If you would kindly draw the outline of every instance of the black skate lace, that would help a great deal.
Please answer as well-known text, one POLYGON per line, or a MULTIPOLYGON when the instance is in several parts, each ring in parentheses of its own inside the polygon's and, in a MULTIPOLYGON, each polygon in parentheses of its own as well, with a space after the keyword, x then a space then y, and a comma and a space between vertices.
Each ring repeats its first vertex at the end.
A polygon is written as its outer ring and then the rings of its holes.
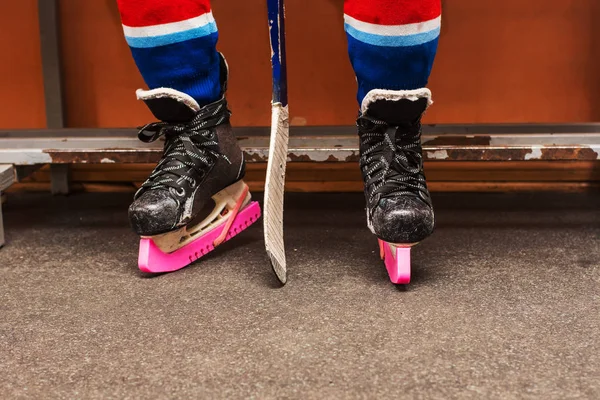
POLYGON ((381 198, 393 198, 397 196, 418 196, 430 204, 430 200, 423 171, 423 161, 420 137, 421 129, 420 120, 401 126, 390 126, 384 121, 361 115, 357 122, 359 128, 361 149, 360 166, 365 178, 365 184, 370 206, 375 206, 381 198))
POLYGON ((219 147, 216 137, 215 128, 225 122, 229 120, 231 112, 227 109, 227 102, 224 99, 201 109, 191 121, 184 123, 154 122, 141 127, 138 134, 139 139, 147 143, 155 141, 165 135, 165 145, 162 158, 148 178, 143 184, 135 197, 139 197, 145 190, 166 189, 172 188, 181 196, 185 194, 182 184, 186 180, 191 188, 195 187, 213 167, 217 159, 221 158, 231 163, 225 155, 219 153, 219 147))

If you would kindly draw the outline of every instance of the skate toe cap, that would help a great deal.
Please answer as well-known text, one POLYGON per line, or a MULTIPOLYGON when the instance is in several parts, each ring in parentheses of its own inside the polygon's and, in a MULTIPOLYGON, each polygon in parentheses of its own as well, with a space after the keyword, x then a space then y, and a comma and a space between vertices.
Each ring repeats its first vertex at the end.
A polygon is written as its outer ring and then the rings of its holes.
POLYGON ((167 232, 173 229, 177 225, 179 205, 176 200, 172 198, 168 191, 164 190, 151 190, 146 192, 133 202, 129 208, 129 217, 131 225, 134 231, 140 235, 145 236, 151 236, 167 232))
POLYGON ((435 221, 433 209, 429 205, 419 198, 406 196, 401 196, 394 199, 382 199, 373 214, 373 229, 378 237, 386 242, 399 244, 404 243, 416 243, 421 241, 431 235, 434 229, 435 221))

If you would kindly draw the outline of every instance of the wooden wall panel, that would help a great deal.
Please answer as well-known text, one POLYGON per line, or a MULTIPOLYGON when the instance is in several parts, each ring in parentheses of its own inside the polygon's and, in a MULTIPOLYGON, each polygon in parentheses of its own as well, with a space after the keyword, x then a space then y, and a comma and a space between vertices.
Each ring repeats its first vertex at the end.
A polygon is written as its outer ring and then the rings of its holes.
POLYGON ((446 0, 439 51, 430 85, 437 103, 428 116, 428 122, 462 123, 467 122, 579 122, 600 121, 600 73, 600 27, 596 22, 600 14, 600 3, 596 0, 507 0, 494 2, 475 0, 446 0))
MULTIPOLYGON (((597 105, 600 94, 600 25, 594 23, 600 14, 600 3, 596 0, 508 0, 493 3, 476 0, 446 0, 444 4, 443 26, 439 52, 430 85, 436 102, 426 117, 427 123, 544 122, 581 122, 600 121, 600 109, 597 105)), ((115 0, 60 0, 63 48, 67 121, 71 127, 109 127, 138 125, 150 119, 149 113, 134 99, 134 90, 143 85, 123 38, 115 0)), ((288 0, 288 21, 291 121, 297 125, 352 125, 356 114, 355 84, 347 57, 342 17, 342 0, 288 0)), ((233 70, 229 97, 234 113, 234 124, 252 126, 269 124, 270 75, 267 25, 263 1, 253 2, 238 0, 213 0, 213 7, 221 33, 220 49, 227 54, 233 70)), ((6 94, 0 104, 3 127, 35 127, 44 125, 35 0, 23 0, 18 2, 1 2, 0 13, 12 16, 5 19, 0 47, 8 61, 0 63, 0 82, 6 94)))
POLYGON ((0 86, 1 90, 0 99, 0 129, 15 128, 45 128, 45 104, 43 94, 43 88, 38 21, 37 0, 20 0, 18 1, 0 1, 0 16, 2 20, 2 25, 0 37, 0 86))
POLYGON ((96 0, 92 1, 70 0, 60 0, 60 7, 62 51, 67 125, 71 127, 89 127, 136 126, 152 117, 135 99, 135 89, 143 86, 143 81, 139 75, 123 36, 116 0, 96 0))

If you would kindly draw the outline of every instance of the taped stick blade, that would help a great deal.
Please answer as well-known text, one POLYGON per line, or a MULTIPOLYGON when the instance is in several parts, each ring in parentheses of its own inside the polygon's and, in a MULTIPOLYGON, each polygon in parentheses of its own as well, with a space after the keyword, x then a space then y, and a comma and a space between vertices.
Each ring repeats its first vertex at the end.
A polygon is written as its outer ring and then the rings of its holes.
POLYGON ((285 285, 287 282, 287 271, 285 263, 285 258, 282 260, 277 259, 274 253, 267 251, 267 253, 270 258, 272 268, 280 282, 285 285))
POLYGON ((289 116, 288 107, 277 103, 272 106, 272 121, 268 163, 265 187, 264 208, 264 231, 266 251, 270 258, 272 267, 281 283, 285 284, 287 280, 287 271, 283 231, 283 215, 284 197, 285 177, 289 138, 289 116))

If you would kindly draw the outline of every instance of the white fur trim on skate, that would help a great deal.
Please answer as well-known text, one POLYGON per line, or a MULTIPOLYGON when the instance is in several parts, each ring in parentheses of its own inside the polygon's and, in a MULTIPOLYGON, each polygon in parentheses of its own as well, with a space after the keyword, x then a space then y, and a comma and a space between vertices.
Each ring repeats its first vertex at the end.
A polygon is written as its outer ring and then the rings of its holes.
POLYGON ((187 94, 170 88, 155 88, 157 89, 147 90, 139 89, 135 92, 138 100, 148 100, 162 98, 166 97, 175 99, 180 102, 183 103, 195 111, 199 111, 201 108, 195 99, 187 94))
POLYGON ((365 114, 369 106, 373 103, 380 100, 397 101, 407 99, 412 101, 416 101, 422 98, 428 98, 428 106, 434 102, 431 100, 432 94, 428 88, 420 88, 413 90, 403 90, 399 91, 380 89, 374 89, 367 93, 362 102, 361 112, 365 114))

